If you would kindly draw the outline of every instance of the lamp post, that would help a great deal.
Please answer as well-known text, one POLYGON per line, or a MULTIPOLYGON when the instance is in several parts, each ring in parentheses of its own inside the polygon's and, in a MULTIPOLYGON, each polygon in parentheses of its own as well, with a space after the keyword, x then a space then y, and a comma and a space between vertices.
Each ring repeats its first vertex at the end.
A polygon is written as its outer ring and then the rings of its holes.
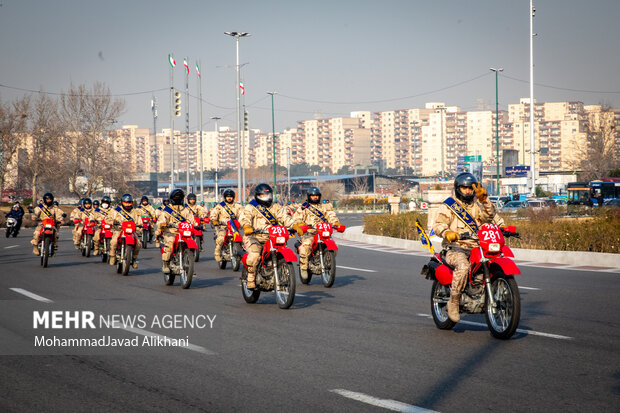
POLYGON ((490 70, 495 72, 495 77, 496 83, 495 81, 496 99, 496 173, 497 173, 496 177, 497 183, 496 190, 496 194, 499 195, 500 193, 500 178, 499 155, 499 122, 498 99, 498 72, 503 71, 503 68, 490 68, 490 70))
POLYGON ((274 95, 278 93, 274 91, 270 92, 268 90, 267 94, 271 95, 272 122, 272 138, 273 160, 274 184, 274 202, 277 202, 277 191, 276 170, 276 161, 275 138, 275 125, 274 102, 274 95))
MULTIPOLYGON (((215 121, 216 143, 216 148, 215 171, 214 175, 215 187, 214 194, 216 204, 219 200, 218 181, 218 176, 219 154, 219 134, 218 121, 222 118, 215 116, 210 118, 215 121)), ((237 195, 240 196, 240 194, 237 195)))
POLYGON ((238 171, 237 178, 238 192, 240 195, 242 203, 245 198, 245 194, 241 190, 241 136, 240 113, 240 95, 239 50, 239 37, 247 37, 251 35, 246 32, 225 32, 224 34, 235 38, 236 46, 236 83, 235 87, 236 91, 236 117, 237 129, 238 151, 238 171))

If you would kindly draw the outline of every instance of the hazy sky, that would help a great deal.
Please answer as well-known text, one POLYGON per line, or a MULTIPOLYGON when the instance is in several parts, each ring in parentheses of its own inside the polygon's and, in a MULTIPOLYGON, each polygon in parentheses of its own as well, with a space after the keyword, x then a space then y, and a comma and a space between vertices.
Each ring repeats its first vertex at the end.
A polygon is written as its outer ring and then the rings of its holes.
MULTIPOLYGON (((176 55, 175 86, 185 90, 184 56, 190 57, 190 130, 199 129, 197 104, 198 88, 194 66, 197 59, 202 61, 203 129, 213 129, 212 115, 221 117, 220 126, 235 126, 235 43, 224 31, 247 31, 253 36, 240 40, 240 59, 246 94, 251 127, 271 131, 271 105, 266 91, 275 91, 276 131, 295 126, 297 120, 348 115, 355 110, 380 111, 424 106, 424 102, 441 101, 472 111, 483 105, 495 108, 495 81, 489 67, 505 68, 499 79, 500 109, 529 95, 529 0, 327 1, 322 0, 178 1, 101 0, 0 0, 0 51, 2 66, 0 73, 0 98, 5 102, 25 93, 14 88, 60 93, 72 83, 90 85, 99 80, 108 85, 112 94, 124 97, 128 108, 118 123, 153 128, 150 100, 154 94, 159 100, 158 131, 169 126, 169 53, 176 55)), ((539 101, 582 100, 586 105, 606 102, 620 108, 620 0, 537 0, 534 20, 535 97, 539 101)), ((175 128, 184 129, 183 117, 175 119, 175 128)))

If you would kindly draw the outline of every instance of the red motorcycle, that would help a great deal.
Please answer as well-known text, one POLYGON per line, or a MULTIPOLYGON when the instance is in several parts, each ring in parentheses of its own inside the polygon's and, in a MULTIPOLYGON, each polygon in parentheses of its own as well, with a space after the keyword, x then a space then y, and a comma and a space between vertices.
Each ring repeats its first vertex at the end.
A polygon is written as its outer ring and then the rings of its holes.
POLYGON ((231 262, 233 271, 237 271, 240 269, 241 261, 241 257, 243 249, 242 242, 242 238, 239 232, 240 225, 237 220, 229 220, 227 223, 225 235, 220 254, 222 259, 219 263, 219 269, 226 269, 227 262, 231 262))
POLYGON ((200 252, 202 248, 203 242, 203 227, 202 223, 210 223, 210 218, 206 217, 202 219, 195 216, 194 219, 195 219, 194 234, 193 238, 198 247, 195 252, 195 262, 198 262, 200 257, 200 252))
MULTIPOLYGON (((518 287, 514 278, 520 271, 512 259, 514 255, 505 242, 505 237, 518 237, 514 227, 507 227, 503 230, 495 224, 484 224, 475 235, 467 233, 460 234, 460 239, 471 239, 479 242, 479 246, 472 249, 470 255, 470 269, 466 286, 461 296, 460 312, 471 314, 484 313, 486 321, 492 335, 500 339, 509 339, 518 327, 520 316, 520 297, 518 287)), ((438 329, 452 329, 455 323, 448 318, 447 309, 454 269, 445 261, 445 249, 431 258, 430 262, 423 267, 422 274, 433 283, 431 294, 431 310, 433 319, 438 329)))
POLYGON ((111 240, 113 235, 112 230, 112 225, 107 223, 103 218, 100 224, 99 248, 100 248, 102 258, 102 262, 106 263, 108 261, 110 253, 110 248, 111 240))
POLYGON ((247 303, 255 303, 259 298, 261 291, 275 291, 276 298, 279 308, 286 309, 292 305, 295 295, 295 280, 293 263, 298 260, 294 252, 286 246, 289 238, 289 231, 285 226, 273 225, 266 231, 256 232, 259 233, 269 233, 269 238, 265 243, 257 269, 255 283, 257 288, 251 289, 247 289, 247 260, 248 254, 246 253, 242 259, 244 266, 241 277, 243 297, 247 303))
MULTIPOLYGON (((194 230, 193 224, 188 222, 180 222, 178 225, 178 232, 175 237, 172 248, 172 256, 170 262, 170 274, 164 274, 164 280, 166 285, 173 285, 176 275, 180 276, 182 289, 186 289, 190 287, 194 273, 194 257, 198 250, 198 246, 193 238, 194 230)), ((161 249, 162 255, 164 251, 162 245, 161 249)))
POLYGON ((133 252, 138 240, 136 234, 136 223, 132 221, 123 221, 121 227, 121 231, 118 238, 117 248, 115 252, 117 265, 117 273, 121 273, 125 276, 128 275, 129 269, 133 261, 133 252))
POLYGON ((48 260, 50 256, 54 255, 53 246, 54 241, 56 234, 57 229, 55 220, 50 218, 43 219, 40 231, 40 235, 39 248, 41 260, 41 266, 45 268, 48 266, 48 260))
MULTIPOLYGON (((316 226, 316 233, 314 236, 311 255, 308 261, 308 271, 302 271, 300 267, 300 279, 303 284, 308 284, 311 280, 313 275, 321 275, 321 279, 324 287, 329 288, 334 284, 336 272, 336 257, 338 248, 335 242, 332 238, 333 228, 331 224, 326 222, 319 222, 316 226)), ((335 228, 339 232, 344 232, 345 226, 341 225, 335 228)), ((298 254, 301 243, 299 240, 295 245, 298 254)), ((302 226, 304 232, 313 227, 302 226)))
MULTIPOLYGON (((90 257, 91 252, 94 248, 94 244, 93 239, 96 225, 96 221, 92 221, 88 218, 85 218, 81 231, 80 245, 80 249, 83 256, 90 257)), ((81 222, 81 220, 76 219, 77 223, 81 222)))
POLYGON ((143 216, 141 217, 142 221, 142 226, 143 228, 141 240, 142 248, 146 249, 147 247, 148 242, 150 242, 150 234, 152 229, 151 218, 152 217, 147 216, 143 216))

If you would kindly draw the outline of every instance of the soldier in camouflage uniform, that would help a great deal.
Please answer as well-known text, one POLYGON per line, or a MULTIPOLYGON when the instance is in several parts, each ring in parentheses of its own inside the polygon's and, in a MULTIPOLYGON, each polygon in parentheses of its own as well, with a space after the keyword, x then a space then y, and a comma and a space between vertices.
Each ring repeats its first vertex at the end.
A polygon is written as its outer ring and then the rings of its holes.
POLYGON ((273 203, 273 190, 268 184, 259 184, 255 190, 254 200, 243 209, 240 215, 240 223, 244 230, 243 244, 248 254, 246 262, 248 270, 247 281, 247 288, 251 289, 255 288, 255 280, 256 268, 260 261, 260 256, 264 243, 269 239, 268 230, 273 225, 282 225, 288 228, 293 228, 300 237, 303 233, 301 228, 286 211, 281 205, 273 203), (264 208, 277 222, 273 223, 259 210, 264 208))
MULTIPOLYGON (((186 196, 187 201, 184 206, 190 211, 195 218, 199 218, 199 224, 202 228, 203 223, 202 220, 208 216, 208 212, 204 206, 197 204, 197 198, 195 194, 191 193, 186 196)), ((199 248, 200 252, 204 251, 202 243, 202 239, 201 237, 199 248)), ((196 225, 194 219, 191 224, 196 225)))
POLYGON ((184 197, 184 192, 180 189, 175 189, 170 192, 169 200, 171 205, 163 206, 158 218, 157 227, 155 233, 155 237, 164 237, 164 246, 162 254, 162 271, 166 274, 170 273, 169 263, 171 258, 174 240, 178 231, 178 222, 188 222, 194 225, 194 215, 183 205, 184 197))
MULTIPOLYGON (((142 237, 141 220, 141 214, 137 208, 133 208, 133 197, 129 194, 124 194, 121 198, 121 205, 116 207, 108 216, 114 226, 114 229, 110 244, 110 256, 109 265, 116 265, 116 251, 123 221, 133 221, 136 225, 136 230, 135 235, 138 240, 142 237)), ((138 262, 137 260, 141 246, 141 242, 136 242, 134 246, 133 253, 132 268, 137 269, 138 267, 138 262)))
POLYGON ((92 200, 89 198, 84 198, 82 202, 82 207, 78 209, 77 213, 74 215, 74 219, 80 220, 75 227, 73 234, 73 241, 77 249, 79 249, 82 236, 82 232, 84 228, 86 220, 87 219, 91 220, 94 215, 94 209, 92 206, 92 200))
POLYGON ((227 221, 232 220, 239 220, 242 208, 240 204, 234 202, 235 198, 235 192, 231 189, 226 189, 223 193, 224 201, 218 204, 211 210, 210 215, 211 222, 216 232, 214 256, 216 261, 220 262, 222 260, 221 255, 221 248, 225 239, 227 221))
POLYGON ((96 230, 93 238, 94 244, 94 250, 93 255, 98 255, 100 251, 101 223, 104 220, 108 220, 108 224, 112 224, 113 219, 112 216, 113 209, 110 208, 111 200, 109 196, 104 196, 101 200, 100 206, 94 209, 93 218, 99 225, 99 230, 96 230))
MULTIPOLYGON (((57 206, 54 205, 54 196, 50 193, 46 193, 43 197, 43 202, 36 207, 32 216, 33 221, 42 220, 47 218, 54 219, 54 221, 60 225, 64 225, 64 219, 62 210, 57 206)), ((31 243, 33 246, 33 253, 36 255, 41 255, 38 247, 40 240, 42 226, 39 222, 34 231, 31 243)), ((53 244, 52 256, 54 255, 57 248, 57 244, 59 231, 57 229, 53 244)))
MULTIPOLYGON (((437 218, 433 226, 434 233, 443 238, 442 246, 447 249, 445 258, 448 264, 455 267, 451 286, 450 299, 447 305, 449 319, 455 322, 460 321, 459 309, 461 294, 465 286, 470 266, 469 257, 471 249, 478 246, 478 242, 470 239, 460 240, 460 234, 464 232, 472 232, 471 228, 448 206, 449 201, 455 201, 449 198, 439 207, 437 218)), ((454 187, 456 207, 463 208, 474 221, 477 226, 487 223, 492 223, 496 214, 495 207, 488 198, 486 189, 482 187, 472 173, 461 173, 455 178, 454 187)))

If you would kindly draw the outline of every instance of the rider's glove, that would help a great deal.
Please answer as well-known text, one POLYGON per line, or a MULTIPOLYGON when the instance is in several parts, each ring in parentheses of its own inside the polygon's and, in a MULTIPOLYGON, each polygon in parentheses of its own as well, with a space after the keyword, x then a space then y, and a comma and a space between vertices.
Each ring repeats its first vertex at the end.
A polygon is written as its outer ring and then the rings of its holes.
POLYGON ((302 236, 304 232, 299 223, 297 223, 293 225, 292 228, 296 231, 297 235, 301 237, 302 236))
POLYGON ((473 186, 475 193, 476 196, 481 203, 484 203, 487 199, 487 190, 479 184, 474 184, 473 186))
POLYGON ((213 219, 211 222, 213 226, 217 227, 218 225, 219 227, 219 222, 217 220, 213 219))
POLYGON ((346 226, 338 223, 336 227, 336 230, 341 233, 345 231, 346 226))
POLYGON ((458 233, 451 231, 446 231, 444 234, 444 238, 449 242, 453 242, 459 240, 459 238, 460 238, 458 233))
POLYGON ((254 230, 251 225, 244 225, 243 229, 244 231, 244 235, 247 236, 254 234, 254 230))

